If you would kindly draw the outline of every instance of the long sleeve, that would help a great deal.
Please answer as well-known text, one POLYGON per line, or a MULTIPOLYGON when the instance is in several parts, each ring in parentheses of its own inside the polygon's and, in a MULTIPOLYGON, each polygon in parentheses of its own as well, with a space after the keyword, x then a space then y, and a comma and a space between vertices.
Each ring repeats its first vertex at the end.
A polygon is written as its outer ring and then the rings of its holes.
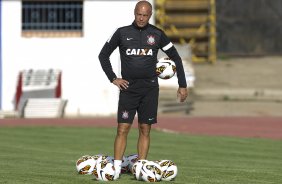
POLYGON ((183 87, 183 88, 187 87, 187 84, 184 70, 182 60, 178 53, 176 49, 170 41, 168 37, 162 31, 161 40, 161 49, 165 52, 168 57, 174 61, 176 65, 176 69, 177 73, 178 83, 179 87, 183 87))
POLYGON ((107 76, 111 83, 116 77, 117 77, 112 68, 112 66, 110 60, 110 56, 117 47, 118 47, 119 43, 119 29, 117 29, 114 34, 110 37, 104 45, 100 52, 99 56, 99 60, 103 70, 107 76))

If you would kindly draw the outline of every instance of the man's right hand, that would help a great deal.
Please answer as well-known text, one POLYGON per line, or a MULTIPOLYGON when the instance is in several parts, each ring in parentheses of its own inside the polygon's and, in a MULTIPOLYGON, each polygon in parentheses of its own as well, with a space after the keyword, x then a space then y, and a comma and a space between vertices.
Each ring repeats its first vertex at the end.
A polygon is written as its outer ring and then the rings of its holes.
POLYGON ((113 84, 117 86, 120 90, 127 89, 129 84, 129 82, 128 81, 121 78, 117 78, 113 81, 112 82, 113 84))

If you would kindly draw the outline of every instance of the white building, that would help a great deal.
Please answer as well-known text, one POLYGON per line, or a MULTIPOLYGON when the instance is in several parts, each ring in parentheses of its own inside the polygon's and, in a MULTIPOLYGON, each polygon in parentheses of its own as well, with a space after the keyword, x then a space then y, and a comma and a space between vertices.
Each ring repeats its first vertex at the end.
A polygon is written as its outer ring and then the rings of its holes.
MULTIPOLYGON (((99 0, 82 0, 82 25, 81 36, 74 35, 62 36, 49 34, 39 36, 33 33, 24 34, 23 13, 23 5, 21 0, 0 0, 1 10, 1 33, 0 88, 0 102, 2 111, 10 111, 14 110, 14 106, 13 102, 16 90, 17 80, 19 71, 27 69, 57 69, 62 70, 62 98, 69 100, 65 110, 65 115, 108 115, 115 114, 117 109, 118 92, 117 87, 111 84, 102 70, 98 57, 100 50, 106 41, 115 30, 118 27, 131 24, 134 19, 134 7, 137 1, 135 0, 99 0)), ((113 67, 117 74, 119 73, 119 57, 117 49, 111 57, 113 67)), ((152 17, 151 21, 154 21, 152 17)))

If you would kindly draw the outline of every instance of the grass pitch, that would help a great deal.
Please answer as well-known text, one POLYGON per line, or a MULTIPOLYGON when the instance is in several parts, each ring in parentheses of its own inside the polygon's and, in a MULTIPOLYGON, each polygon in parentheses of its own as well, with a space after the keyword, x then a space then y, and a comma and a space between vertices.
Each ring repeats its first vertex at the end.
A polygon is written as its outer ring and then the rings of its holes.
MULTIPOLYGON (((148 160, 169 159, 173 160, 178 166, 178 174, 175 181, 161 183, 190 184, 275 184, 282 183, 282 141, 262 139, 220 137, 198 136, 171 134, 152 130, 151 139, 151 145, 148 160)), ((86 154, 93 155, 102 153, 113 156, 113 143, 116 131, 116 128, 72 127, 0 127, 0 183, 15 184, 20 184, 24 183, 31 184, 48 183, 52 184, 63 183, 61 184, 94 183, 106 183, 96 181, 93 176, 85 175, 78 175, 76 171, 75 164, 76 160, 81 156, 86 154)), ((136 129, 132 129, 128 138, 128 143, 126 155, 136 153, 136 142, 138 133, 136 129)), ((142 181, 136 181, 131 174, 123 174, 121 179, 112 183, 125 184, 142 183, 142 181)))

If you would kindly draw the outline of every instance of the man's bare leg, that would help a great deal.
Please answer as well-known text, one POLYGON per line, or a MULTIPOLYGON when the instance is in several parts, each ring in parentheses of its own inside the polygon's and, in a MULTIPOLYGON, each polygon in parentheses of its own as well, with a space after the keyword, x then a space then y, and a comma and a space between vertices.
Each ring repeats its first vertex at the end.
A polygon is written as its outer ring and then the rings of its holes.
POLYGON ((139 135, 137 147, 138 153, 138 158, 141 159, 147 159, 147 155, 149 150, 150 142, 150 135, 151 125, 143 123, 139 123, 138 125, 139 129, 139 135))
POLYGON ((118 123, 117 133, 116 136, 114 146, 114 163, 115 171, 116 171, 114 179, 120 178, 119 177, 121 171, 121 168, 122 158, 125 152, 127 142, 127 138, 131 125, 132 124, 126 123, 118 123))

